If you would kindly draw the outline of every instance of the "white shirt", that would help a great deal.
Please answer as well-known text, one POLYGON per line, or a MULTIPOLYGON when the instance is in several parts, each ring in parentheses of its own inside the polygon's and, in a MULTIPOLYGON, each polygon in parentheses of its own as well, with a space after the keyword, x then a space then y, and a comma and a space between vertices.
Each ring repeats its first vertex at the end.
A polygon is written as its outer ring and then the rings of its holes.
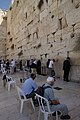
POLYGON ((15 66, 15 61, 11 61, 11 66, 15 67, 13 66, 15 66))
POLYGON ((32 63, 37 64, 36 60, 32 63))
POLYGON ((53 60, 50 60, 49 64, 49 68, 52 68, 53 66, 53 60))

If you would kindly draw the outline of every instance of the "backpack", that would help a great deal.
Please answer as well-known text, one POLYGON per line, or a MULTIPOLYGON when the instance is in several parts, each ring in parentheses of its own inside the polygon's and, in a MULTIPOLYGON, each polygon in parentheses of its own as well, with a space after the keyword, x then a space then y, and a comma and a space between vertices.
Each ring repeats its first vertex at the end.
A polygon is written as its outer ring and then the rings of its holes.
MULTIPOLYGON (((46 84, 44 84, 38 88, 37 93, 38 94, 43 97, 44 97, 44 90, 48 88, 52 88, 49 86, 43 86, 46 84)), ((47 104, 43 101, 45 100, 42 100, 43 104, 45 105, 47 104)), ((39 100, 40 102, 41 105, 41 100, 39 100)))
POLYGON ((44 84, 38 88, 37 93, 38 94, 43 97, 44 97, 44 90, 48 88, 52 88, 49 86, 43 86, 46 84, 44 84))

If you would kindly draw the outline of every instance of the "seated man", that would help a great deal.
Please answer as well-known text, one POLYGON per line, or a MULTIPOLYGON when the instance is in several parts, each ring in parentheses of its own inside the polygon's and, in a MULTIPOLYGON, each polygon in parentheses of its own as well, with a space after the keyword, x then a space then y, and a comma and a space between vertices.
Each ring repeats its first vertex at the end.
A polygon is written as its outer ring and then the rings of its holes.
MULTIPOLYGON (((38 88, 36 82, 33 80, 37 77, 36 76, 33 72, 30 76, 30 78, 26 79, 22 86, 22 90, 26 97, 27 98, 32 98, 34 102, 35 105, 35 100, 36 102, 35 97, 35 93, 38 88)), ((23 99, 23 96, 22 97, 23 99)))
POLYGON ((60 118, 63 119, 70 119, 70 116, 68 114, 68 109, 66 105, 64 104, 60 104, 59 100, 57 99, 59 98, 55 98, 54 93, 52 86, 54 85, 54 78, 52 77, 48 77, 47 80, 47 84, 46 82, 45 86, 50 86, 50 87, 44 90, 44 97, 47 98, 50 104, 50 107, 52 111, 55 110, 60 111, 62 114, 60 118))

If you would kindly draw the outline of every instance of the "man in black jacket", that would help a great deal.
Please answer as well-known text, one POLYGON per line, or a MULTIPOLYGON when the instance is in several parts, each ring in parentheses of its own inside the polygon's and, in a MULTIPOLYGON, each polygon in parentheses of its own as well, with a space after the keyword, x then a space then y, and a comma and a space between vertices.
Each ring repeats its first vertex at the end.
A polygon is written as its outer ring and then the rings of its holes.
POLYGON ((69 76, 70 66, 71 68, 70 62, 70 58, 68 56, 67 58, 63 63, 64 76, 64 81, 65 81, 69 82, 68 78, 69 76))

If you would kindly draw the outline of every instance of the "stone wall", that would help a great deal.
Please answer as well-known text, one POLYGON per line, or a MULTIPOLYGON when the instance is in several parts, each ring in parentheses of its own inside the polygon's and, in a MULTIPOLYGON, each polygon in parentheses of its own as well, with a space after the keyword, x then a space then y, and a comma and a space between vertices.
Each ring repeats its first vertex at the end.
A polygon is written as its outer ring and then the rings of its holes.
POLYGON ((6 34, 7 36, 6 31, 6 27, 7 23, 6 25, 7 21, 6 16, 6 12, 3 12, 0 8, 0 59, 5 59, 5 55, 6 53, 5 49, 6 45, 6 34))
MULTIPOLYGON (((48 58, 54 58, 56 61, 55 65, 56 75, 61 77, 62 75, 62 64, 64 59, 68 56, 71 58, 71 62, 72 66, 79 66, 80 64, 80 38, 80 0, 22 0, 14 0, 14 2, 13 4, 8 11, 7 17, 7 45, 6 49, 7 53, 6 55, 9 59, 13 58, 17 60, 22 59, 28 59, 32 58, 41 59, 44 66, 45 65, 48 58)), ((78 78, 77 77, 79 76, 75 75, 77 80, 78 78)))

